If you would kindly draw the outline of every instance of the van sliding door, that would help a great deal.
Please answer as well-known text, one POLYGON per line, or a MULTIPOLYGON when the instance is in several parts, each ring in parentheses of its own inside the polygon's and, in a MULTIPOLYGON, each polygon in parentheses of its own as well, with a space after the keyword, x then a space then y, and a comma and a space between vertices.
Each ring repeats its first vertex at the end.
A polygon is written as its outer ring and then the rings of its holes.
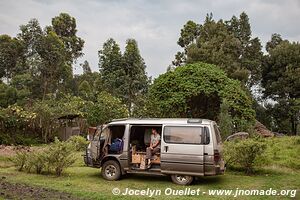
POLYGON ((204 167, 205 139, 205 128, 202 126, 188 126, 184 125, 184 126, 165 125, 163 128, 161 143, 161 173, 174 174, 197 175, 204 175, 204 167))

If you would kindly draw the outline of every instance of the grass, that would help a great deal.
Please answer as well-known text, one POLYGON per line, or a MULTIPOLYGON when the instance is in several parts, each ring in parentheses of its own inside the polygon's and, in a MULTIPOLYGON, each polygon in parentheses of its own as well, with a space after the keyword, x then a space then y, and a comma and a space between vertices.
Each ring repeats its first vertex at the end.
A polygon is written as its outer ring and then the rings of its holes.
MULTIPOLYGON (((251 176, 247 176, 240 172, 228 170, 223 176, 213 177, 204 177, 200 178, 192 186, 179 186, 172 183, 169 177, 159 177, 136 175, 126 175, 119 181, 106 181, 101 177, 99 169, 85 167, 82 160, 80 153, 77 154, 77 160, 75 164, 64 172, 63 176, 59 177, 52 175, 44 175, 30 174, 23 172, 18 172, 9 162, 8 158, 0 158, 0 177, 6 176, 5 181, 13 183, 21 183, 46 188, 53 189, 72 194, 75 196, 87 199, 140 199, 142 196, 116 196, 112 194, 112 189, 117 188, 124 192, 126 188, 135 189, 159 189, 163 191, 167 188, 178 189, 186 189, 184 188, 198 189, 202 192, 211 189, 231 189, 235 190, 236 188, 243 189, 262 189, 267 190, 270 188, 277 190, 290 189, 288 190, 297 189, 297 198, 299 198, 300 180, 300 170, 294 165, 285 164, 285 161, 290 160, 293 162, 297 161, 294 155, 299 145, 295 138, 291 139, 281 138, 276 138, 268 142, 273 143, 267 153, 273 156, 273 151, 277 145, 282 149, 281 153, 276 154, 277 158, 268 165, 258 170, 256 174, 251 176), (286 148, 294 141, 296 149, 290 148, 286 148), (289 156, 293 156, 291 159, 289 156)), ((234 199, 292 199, 288 196, 240 196, 234 199)), ((211 196, 200 194, 200 196, 185 196, 186 199, 232 199, 232 196, 211 196)), ((156 196, 147 199, 181 199, 183 196, 156 196)))

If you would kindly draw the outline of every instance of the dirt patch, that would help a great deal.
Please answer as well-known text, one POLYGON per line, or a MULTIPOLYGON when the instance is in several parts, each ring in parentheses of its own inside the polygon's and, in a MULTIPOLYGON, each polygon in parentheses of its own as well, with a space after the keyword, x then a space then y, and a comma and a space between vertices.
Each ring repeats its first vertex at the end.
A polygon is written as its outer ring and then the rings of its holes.
POLYGON ((27 146, 12 146, 0 145, 0 156, 9 157, 15 155, 16 152, 19 151, 31 151, 31 148, 27 146))
POLYGON ((68 193, 62 192, 55 190, 40 187, 32 186, 27 185, 18 183, 10 183, 6 181, 5 182, 5 177, 0 177, 0 197, 2 197, 5 199, 16 199, 33 200, 46 199, 50 199, 73 200, 81 199, 76 197, 75 197, 68 193))

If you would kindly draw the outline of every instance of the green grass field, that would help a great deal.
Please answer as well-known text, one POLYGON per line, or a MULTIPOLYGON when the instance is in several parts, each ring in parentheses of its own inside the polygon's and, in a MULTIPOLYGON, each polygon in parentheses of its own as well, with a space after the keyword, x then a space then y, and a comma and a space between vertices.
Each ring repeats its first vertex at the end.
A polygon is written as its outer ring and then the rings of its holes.
MULTIPOLYGON (((10 183, 22 183, 27 185, 58 190, 59 191, 68 193, 75 197, 86 199, 135 199, 146 198, 146 196, 133 196, 113 195, 112 190, 117 187, 123 192, 126 188, 133 189, 159 189, 163 191, 167 188, 176 189, 186 189, 184 188, 200 189, 200 196, 184 196, 188 199, 232 199, 232 196, 211 196, 202 193, 214 189, 231 189, 235 190, 237 188, 250 190, 252 189, 267 190, 271 188, 275 190, 282 190, 286 189, 293 190, 298 190, 295 199, 300 199, 300 171, 297 167, 297 160, 289 158, 286 154, 299 156, 296 153, 300 145, 294 141, 294 148, 289 148, 285 154, 277 153, 275 156, 270 149, 268 153, 277 158, 268 166, 262 167, 255 175, 247 176, 240 172, 236 172, 228 170, 223 176, 213 177, 204 177, 197 180, 192 186, 179 186, 172 183, 169 177, 159 177, 136 175, 126 175, 119 181, 110 182, 105 180, 101 177, 99 169, 85 167, 79 152, 77 155, 78 159, 73 166, 67 169, 61 177, 57 177, 53 175, 42 175, 30 174, 23 172, 18 172, 12 165, 7 158, 0 157, 0 177, 10 183), (296 166, 295 168, 289 167, 289 163, 285 166, 285 160, 290 160, 291 166, 296 166)), ((291 196, 239 196, 234 199, 291 199, 291 196)), ((275 138, 275 146, 279 145, 280 148, 292 145, 287 142, 293 139, 275 138)), ((147 199, 179 199, 183 196, 169 196, 163 195, 161 196, 147 197, 147 199)), ((274 145, 270 147, 274 148, 274 145)))

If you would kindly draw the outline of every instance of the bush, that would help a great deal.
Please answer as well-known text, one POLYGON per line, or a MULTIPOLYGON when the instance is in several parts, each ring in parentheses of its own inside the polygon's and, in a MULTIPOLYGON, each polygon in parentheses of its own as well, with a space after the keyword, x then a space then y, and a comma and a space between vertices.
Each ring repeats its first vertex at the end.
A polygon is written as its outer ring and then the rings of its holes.
POLYGON ((59 177, 65 169, 70 166, 75 162, 75 154, 76 148, 82 148, 83 143, 81 139, 76 138, 71 141, 64 142, 60 141, 56 138, 54 143, 52 143, 45 148, 41 149, 36 149, 31 152, 20 151, 14 156, 12 160, 15 165, 19 171, 25 170, 27 173, 34 172, 40 174, 45 171, 49 173, 54 172, 59 177))
MULTIPOLYGON (((42 172, 45 168, 47 164, 48 155, 42 150, 39 151, 31 152, 29 160, 28 165, 30 165, 30 169, 34 168, 33 169, 37 174, 41 174, 42 172)), ((30 172, 30 171, 31 170, 27 171, 30 172)))
POLYGON ((73 144, 74 143, 60 141, 56 138, 55 137, 55 142, 50 145, 47 149, 46 151, 47 155, 47 159, 48 169, 50 170, 54 170, 56 175, 59 176, 61 175, 64 169, 72 165, 75 161, 75 157, 74 153, 76 149, 75 148, 73 144))
POLYGON ((244 140, 237 140, 229 142, 225 142, 224 145, 224 157, 227 164, 230 167, 240 168, 244 170, 246 174, 248 174, 253 173, 254 167, 256 167, 260 165, 264 162, 266 158, 264 153, 266 148, 266 145, 264 141, 260 139, 246 139, 244 140))
POLYGON ((31 152, 24 151, 20 151, 16 153, 16 155, 10 160, 14 163, 15 167, 19 170, 17 171, 22 171, 26 166, 27 160, 28 162, 29 154, 31 152))
POLYGON ((69 138, 68 141, 69 142, 73 144, 75 148, 76 151, 84 151, 86 147, 89 143, 84 137, 80 136, 73 136, 69 138))

